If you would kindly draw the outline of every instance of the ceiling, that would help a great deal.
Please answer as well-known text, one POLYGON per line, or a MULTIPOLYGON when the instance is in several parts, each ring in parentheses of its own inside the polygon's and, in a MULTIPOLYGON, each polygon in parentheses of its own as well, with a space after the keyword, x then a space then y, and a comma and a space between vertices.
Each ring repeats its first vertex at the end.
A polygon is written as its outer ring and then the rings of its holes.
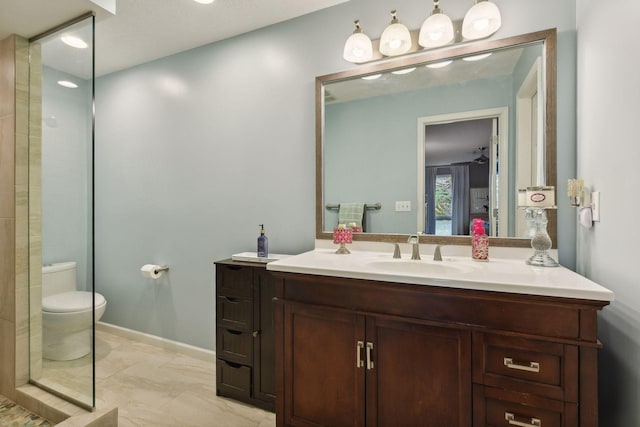
POLYGON ((42 0, 0 0, 0 41, 13 33, 28 38, 33 37, 89 11, 96 11, 96 76, 103 75, 254 30, 348 1, 344 0, 216 0, 210 5, 199 4, 192 0, 117 0, 115 16, 95 4, 106 0, 66 0, 62 1, 42 0))

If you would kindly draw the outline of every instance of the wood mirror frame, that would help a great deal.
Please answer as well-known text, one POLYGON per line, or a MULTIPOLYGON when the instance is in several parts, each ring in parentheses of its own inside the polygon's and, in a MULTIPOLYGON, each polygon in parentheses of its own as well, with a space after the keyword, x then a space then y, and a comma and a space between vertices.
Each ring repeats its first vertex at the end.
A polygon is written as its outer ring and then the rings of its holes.
MULTIPOLYGON (((323 230, 324 189, 323 157, 324 103, 324 85, 330 83, 375 73, 386 72, 396 69, 465 56, 539 42, 543 42, 545 90, 545 143, 546 185, 557 187, 556 154, 556 134, 557 130, 556 113, 557 34, 556 28, 497 40, 488 40, 455 45, 445 48, 426 51, 402 57, 365 65, 355 69, 317 77, 315 81, 316 99, 316 239, 333 239, 332 233, 323 230)), ((395 242, 406 242, 409 234, 391 233, 353 233, 353 240, 360 241, 395 242)), ((470 245, 469 236, 446 236, 421 234, 419 243, 427 243, 453 245, 470 245)), ((490 237, 490 245, 508 247, 530 247, 530 239, 511 237, 490 237)), ((547 229, 553 243, 553 247, 557 248, 557 210, 548 210, 548 224, 547 229)))

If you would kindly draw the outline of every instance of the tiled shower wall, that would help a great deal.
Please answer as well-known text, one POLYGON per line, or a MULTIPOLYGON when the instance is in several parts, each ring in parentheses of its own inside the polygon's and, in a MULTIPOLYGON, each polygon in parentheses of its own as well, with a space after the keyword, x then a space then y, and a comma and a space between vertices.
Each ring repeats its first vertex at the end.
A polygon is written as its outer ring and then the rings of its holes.
POLYGON ((14 400, 17 387, 28 382, 29 376, 29 361, 26 356, 29 350, 29 311, 28 306, 29 288, 29 203, 28 199, 29 191, 29 113, 29 86, 28 41, 15 35, 0 41, 0 393, 14 400))

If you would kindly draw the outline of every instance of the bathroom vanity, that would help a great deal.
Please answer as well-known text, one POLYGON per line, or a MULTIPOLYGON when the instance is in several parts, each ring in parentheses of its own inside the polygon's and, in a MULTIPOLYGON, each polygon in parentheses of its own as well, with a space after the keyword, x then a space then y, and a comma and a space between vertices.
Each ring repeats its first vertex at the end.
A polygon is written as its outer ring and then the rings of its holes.
POLYGON ((316 250, 267 265, 275 277, 276 310, 276 408, 277 426, 492 426, 585 427, 598 425, 597 366, 597 313, 614 298, 612 292, 562 267, 545 269, 528 266, 521 260, 496 260, 477 264, 466 258, 447 257, 443 262, 390 259, 392 254, 369 252, 335 255, 333 250, 316 250))
POLYGON ((266 271, 264 263, 233 261, 229 259, 216 262, 216 383, 217 395, 229 397, 269 410, 273 411, 275 403, 275 377, 274 366, 275 360, 273 311, 274 283, 270 273, 266 271))

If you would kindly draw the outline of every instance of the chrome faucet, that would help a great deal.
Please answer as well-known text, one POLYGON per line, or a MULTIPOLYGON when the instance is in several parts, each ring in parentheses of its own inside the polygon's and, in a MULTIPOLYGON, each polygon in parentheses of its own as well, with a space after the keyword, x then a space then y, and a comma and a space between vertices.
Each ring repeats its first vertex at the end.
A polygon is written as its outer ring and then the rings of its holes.
POLYGON ((420 260, 419 247, 419 237, 416 233, 416 235, 410 235, 407 242, 412 244, 412 253, 411 260, 420 260))
POLYGON ((439 244, 437 244, 434 251, 433 261, 442 261, 441 249, 441 245, 439 244))
POLYGON ((395 242, 394 247, 393 259, 399 259, 401 258, 401 254, 399 244, 395 242))

